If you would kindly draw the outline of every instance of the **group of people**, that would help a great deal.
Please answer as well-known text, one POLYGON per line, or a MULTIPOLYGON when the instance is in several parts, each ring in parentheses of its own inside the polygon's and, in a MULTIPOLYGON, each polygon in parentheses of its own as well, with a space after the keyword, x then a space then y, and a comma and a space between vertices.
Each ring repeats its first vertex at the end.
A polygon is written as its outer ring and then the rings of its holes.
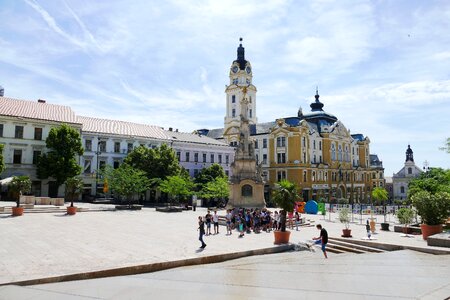
MULTIPOLYGON (((227 210, 225 218, 227 235, 231 235, 235 229, 239 232, 239 237, 244 237, 245 233, 249 234, 253 231, 255 233, 259 233, 263 231, 268 233, 272 230, 283 230, 282 226, 287 223, 292 230, 295 224, 297 231, 301 220, 300 215, 297 211, 295 212, 286 213, 286 211, 282 210, 280 212, 276 211, 273 213, 265 208, 261 209, 251 209, 237 208, 227 210)), ((216 210, 212 213, 208 210, 205 216, 199 216, 198 219, 199 240, 201 244, 200 248, 205 249, 206 245, 203 239, 203 235, 211 235, 211 227, 213 227, 214 235, 219 233, 219 216, 216 210)), ((320 230, 320 236, 312 239, 318 244, 321 244, 324 255, 327 259, 326 249, 326 245, 328 241, 328 235, 326 230, 319 224, 315 227, 320 230)))

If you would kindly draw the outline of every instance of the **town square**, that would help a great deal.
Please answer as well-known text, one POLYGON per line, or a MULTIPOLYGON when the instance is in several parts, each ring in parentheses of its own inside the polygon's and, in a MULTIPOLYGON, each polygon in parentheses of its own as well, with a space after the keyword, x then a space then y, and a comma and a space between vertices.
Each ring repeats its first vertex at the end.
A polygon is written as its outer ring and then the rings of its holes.
POLYGON ((108 2, 24 0, 1 2, 0 41, 0 220, 0 299, 175 299, 181 296, 190 299, 448 299, 450 295, 450 104, 449 55, 446 31, 450 5, 444 1, 340 2, 336 1, 198 2, 112 1, 108 2))

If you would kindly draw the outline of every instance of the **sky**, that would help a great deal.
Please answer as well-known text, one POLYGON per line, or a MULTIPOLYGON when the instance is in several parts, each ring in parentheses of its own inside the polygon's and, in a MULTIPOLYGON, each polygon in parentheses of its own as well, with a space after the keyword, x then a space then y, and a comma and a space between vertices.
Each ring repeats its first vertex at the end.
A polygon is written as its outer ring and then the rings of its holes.
POLYGON ((30 100, 45 99, 48 103, 68 105, 79 115, 122 120, 175 128, 188 133, 196 129, 223 127, 225 112, 225 85, 229 83, 229 68, 236 56, 236 49, 242 36, 246 59, 252 63, 253 83, 257 87, 256 112, 259 122, 269 122, 281 117, 296 116, 299 107, 309 113, 317 85, 325 111, 338 117, 352 134, 361 133, 370 139, 370 150, 383 161, 386 177, 403 168, 407 146, 411 144, 416 164, 421 169, 425 160, 432 167, 450 168, 450 155, 439 149, 450 134, 450 1, 388 0, 357 1, 231 0, 180 1, 128 0, 121 1, 61 0, 0 0, 0 83, 7 97, 30 100))

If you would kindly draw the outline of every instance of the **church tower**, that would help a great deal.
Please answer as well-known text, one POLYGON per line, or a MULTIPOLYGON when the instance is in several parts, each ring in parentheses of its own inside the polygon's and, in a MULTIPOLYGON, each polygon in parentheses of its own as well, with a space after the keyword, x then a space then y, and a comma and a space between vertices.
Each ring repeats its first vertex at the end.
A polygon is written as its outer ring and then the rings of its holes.
POLYGON ((227 85, 225 90, 226 96, 226 112, 224 120, 224 131, 223 135, 225 140, 230 144, 236 146, 239 142, 240 115, 242 114, 240 102, 244 95, 242 93, 242 88, 246 86, 246 96, 248 100, 248 107, 245 118, 249 120, 249 124, 257 124, 256 111, 256 88, 252 82, 252 68, 250 62, 245 59, 245 50, 242 44, 242 38, 240 38, 240 43, 237 49, 237 58, 231 65, 229 73, 229 85, 227 85))

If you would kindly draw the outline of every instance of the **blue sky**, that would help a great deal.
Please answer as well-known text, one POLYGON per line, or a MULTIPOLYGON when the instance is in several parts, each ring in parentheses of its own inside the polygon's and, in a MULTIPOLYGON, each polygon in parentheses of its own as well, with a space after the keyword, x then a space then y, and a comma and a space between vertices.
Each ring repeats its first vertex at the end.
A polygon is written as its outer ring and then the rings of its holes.
POLYGON ((239 39, 242 35, 247 58, 252 64, 254 76, 253 81, 257 88, 257 116, 260 122, 271 121, 281 117, 296 115, 299 106, 308 112, 317 84, 325 110, 335 115, 354 133, 362 133, 371 139, 371 153, 377 153, 384 164, 386 177, 403 167, 407 145, 411 144, 417 166, 421 167, 426 159, 433 166, 450 168, 450 155, 438 149, 450 135, 450 1, 415 1, 411 0, 361 1, 291 1, 285 0, 263 1, 254 0, 240 1, 101 1, 79 0, 65 1, 17 0, 0 0, 0 83, 5 89, 5 96, 28 100, 45 99, 51 103, 69 105, 80 115, 124 120, 177 128, 182 131, 222 127, 225 110, 225 89, 230 65, 235 58, 239 39))

